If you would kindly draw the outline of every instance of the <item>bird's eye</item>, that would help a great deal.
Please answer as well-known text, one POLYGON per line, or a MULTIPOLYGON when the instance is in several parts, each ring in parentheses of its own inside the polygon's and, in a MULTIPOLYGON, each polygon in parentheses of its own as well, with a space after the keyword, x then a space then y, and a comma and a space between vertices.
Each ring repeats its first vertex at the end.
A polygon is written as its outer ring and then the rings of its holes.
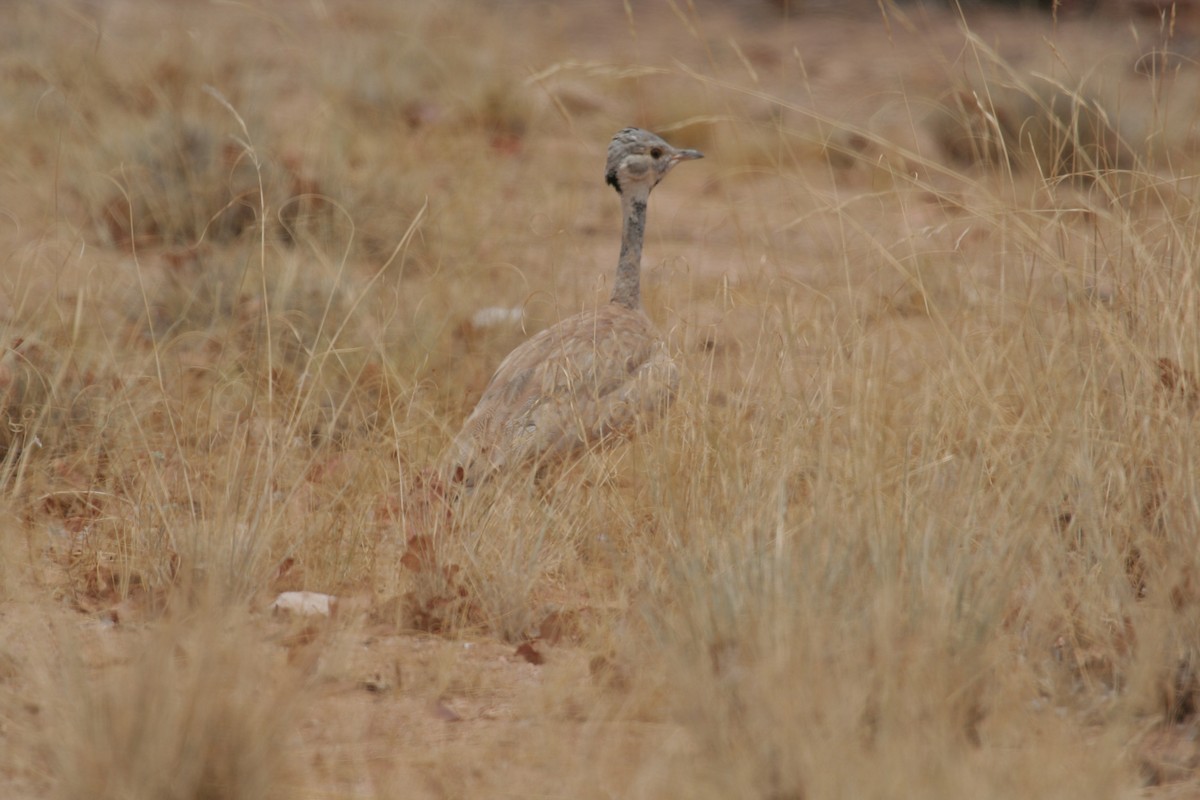
POLYGON ((656 147, 650 150, 650 154, 653 158, 657 160, 662 156, 663 152, 661 148, 656 147))

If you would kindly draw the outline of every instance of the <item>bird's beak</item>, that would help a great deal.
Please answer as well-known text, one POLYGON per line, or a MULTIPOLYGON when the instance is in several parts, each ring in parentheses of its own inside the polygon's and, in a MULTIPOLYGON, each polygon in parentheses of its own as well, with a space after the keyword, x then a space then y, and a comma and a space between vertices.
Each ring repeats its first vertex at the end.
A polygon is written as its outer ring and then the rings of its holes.
POLYGON ((672 156, 672 162, 676 162, 688 160, 700 159, 704 157, 703 153, 697 150, 691 149, 686 149, 684 150, 676 150, 672 156))

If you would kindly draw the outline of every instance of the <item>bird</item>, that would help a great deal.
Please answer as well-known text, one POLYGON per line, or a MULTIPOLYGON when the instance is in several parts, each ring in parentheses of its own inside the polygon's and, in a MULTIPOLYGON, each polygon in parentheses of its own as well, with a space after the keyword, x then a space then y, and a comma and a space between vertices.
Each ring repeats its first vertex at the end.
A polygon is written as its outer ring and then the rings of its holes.
POLYGON ((541 476, 553 465, 651 428, 674 399, 681 375, 661 335, 642 308, 640 278, 648 199, 652 190, 679 163, 704 157, 698 150, 676 148, 650 131, 628 126, 615 134, 608 147, 604 179, 620 196, 623 223, 620 249, 610 303, 566 318, 528 338, 502 361, 443 459, 447 481, 472 488, 524 465, 533 465, 535 475, 541 476))

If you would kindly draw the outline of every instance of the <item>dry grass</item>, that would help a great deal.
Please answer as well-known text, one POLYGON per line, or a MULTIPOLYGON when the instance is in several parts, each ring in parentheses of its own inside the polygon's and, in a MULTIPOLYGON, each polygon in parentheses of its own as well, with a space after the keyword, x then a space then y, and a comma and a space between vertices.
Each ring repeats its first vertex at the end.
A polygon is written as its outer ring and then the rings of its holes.
POLYGON ((541 4, 275 3, 241 5, 16 3, 0 35, 0 253, 0 508, 0 793, 14 797, 1013 797, 1184 797, 1200 792, 1200 303, 1195 100, 1200 94, 1188 21, 977 16, 870 3, 860 18, 808 16, 781 25, 768 3, 576 10, 541 4), (646 263, 648 306, 688 375, 670 418, 640 440, 588 457, 540 483, 520 473, 466 497, 447 496, 428 471, 505 353, 534 330, 606 297, 617 241, 616 203, 598 174, 608 135, 632 122, 708 155, 674 174, 655 194, 646 263), (270 599, 292 589, 338 595, 335 615, 315 621, 271 614, 270 599), (524 325, 471 322, 486 307, 523 308, 524 325))

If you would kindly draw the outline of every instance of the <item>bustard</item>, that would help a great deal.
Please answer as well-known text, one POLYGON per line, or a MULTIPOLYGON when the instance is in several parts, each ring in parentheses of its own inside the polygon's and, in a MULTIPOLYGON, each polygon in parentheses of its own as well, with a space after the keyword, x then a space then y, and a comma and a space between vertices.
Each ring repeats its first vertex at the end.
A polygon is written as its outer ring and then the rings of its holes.
POLYGON ((648 194, 678 162, 703 157, 697 150, 677 149, 649 131, 629 127, 618 132, 609 144, 605 180, 620 194, 623 216, 621 247, 611 301, 605 306, 573 315, 542 331, 516 348, 503 360, 448 452, 445 464, 451 480, 472 488, 504 469, 532 463, 538 470, 607 441, 651 427, 671 400, 679 384, 679 372, 657 330, 641 308, 640 273, 648 194))

